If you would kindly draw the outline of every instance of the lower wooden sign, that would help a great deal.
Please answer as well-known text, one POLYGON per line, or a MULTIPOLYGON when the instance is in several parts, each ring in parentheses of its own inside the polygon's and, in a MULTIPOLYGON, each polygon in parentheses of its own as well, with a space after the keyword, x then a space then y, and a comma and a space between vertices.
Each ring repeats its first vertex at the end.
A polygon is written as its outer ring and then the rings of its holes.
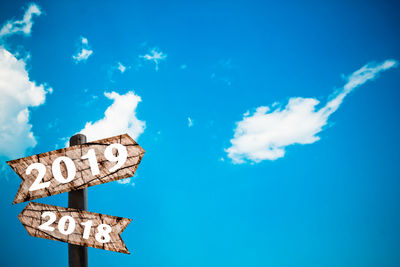
POLYGON ((130 254, 120 235, 131 221, 130 219, 89 212, 71 208, 67 208, 30 202, 18 216, 19 219, 27 231, 31 236, 65 242, 72 244, 97 248, 124 253, 130 254))

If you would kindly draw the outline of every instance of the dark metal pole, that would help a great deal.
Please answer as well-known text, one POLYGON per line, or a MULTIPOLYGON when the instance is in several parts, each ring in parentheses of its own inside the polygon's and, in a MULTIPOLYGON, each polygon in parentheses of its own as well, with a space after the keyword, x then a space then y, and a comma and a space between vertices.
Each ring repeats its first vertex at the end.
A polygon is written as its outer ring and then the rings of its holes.
MULTIPOLYGON (((88 252, 87 247, 72 244, 68 244, 68 248, 69 264, 70 267, 88 267, 88 252)), ((70 191, 68 194, 68 208, 74 208, 87 211, 87 188, 74 191, 70 191)), ((82 134, 76 134, 70 138, 69 142, 70 146, 83 144, 86 143, 86 136, 82 134)))

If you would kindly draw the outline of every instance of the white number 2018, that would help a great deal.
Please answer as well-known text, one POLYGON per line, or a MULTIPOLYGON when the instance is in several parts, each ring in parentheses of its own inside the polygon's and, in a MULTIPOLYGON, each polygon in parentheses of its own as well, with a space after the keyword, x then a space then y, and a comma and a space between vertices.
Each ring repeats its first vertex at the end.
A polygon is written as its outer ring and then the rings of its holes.
MULTIPOLYGON (((76 223, 73 217, 66 215, 62 216, 58 223, 58 231, 64 235, 68 235, 74 232, 76 225, 76 223), (68 224, 67 229, 65 229, 66 223, 68 220, 68 224)), ((97 228, 97 233, 95 234, 95 238, 98 242, 103 243, 108 243, 111 239, 110 234, 112 231, 112 227, 107 224, 100 224, 97 228)), ((56 214, 50 211, 46 211, 42 213, 42 218, 49 217, 49 220, 40 225, 38 228, 42 230, 51 232, 56 229, 50 225, 56 221, 56 214)), ((89 239, 91 229, 93 222, 89 220, 80 224, 84 226, 83 236, 84 239, 89 239)))

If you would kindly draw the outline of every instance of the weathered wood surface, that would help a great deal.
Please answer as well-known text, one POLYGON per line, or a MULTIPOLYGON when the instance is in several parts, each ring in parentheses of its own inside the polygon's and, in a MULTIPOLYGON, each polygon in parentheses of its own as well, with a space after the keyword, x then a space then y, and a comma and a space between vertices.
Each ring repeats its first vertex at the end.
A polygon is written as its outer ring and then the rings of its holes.
MULTIPOLYGON (((48 196, 101 184, 122 179, 133 176, 145 152, 128 134, 108 138, 96 141, 35 155, 19 159, 8 161, 8 165, 23 179, 13 203, 14 204, 36 199, 48 196), (76 176, 70 183, 61 183, 54 179, 52 172, 52 164, 55 159, 61 156, 66 156, 72 159, 76 167, 76 176), (120 168, 113 172, 108 170, 116 164, 107 160, 104 155, 104 151, 108 145, 118 143, 124 145, 127 150, 127 160, 120 168), (49 187, 33 191, 28 190, 37 177, 37 170, 33 170, 30 175, 26 175, 26 169, 31 164, 40 162, 46 166, 46 172, 42 182, 52 181, 49 187), (89 161, 80 158, 87 153, 89 149, 94 149, 97 157, 100 174, 93 176, 90 167, 89 161)), ((65 165, 61 163, 61 170, 64 177, 67 177, 65 165)))
MULTIPOLYGON (((59 241, 82 246, 86 246, 124 253, 130 254, 120 235, 131 221, 131 219, 106 215, 79 210, 71 208, 66 208, 32 202, 30 202, 18 216, 19 219, 27 231, 31 236, 59 241), (65 235, 58 230, 58 223, 61 217, 67 215, 75 219, 75 229, 70 235, 65 235), (105 243, 101 243, 94 237, 98 231, 97 228, 100 224, 107 224, 111 226, 112 230, 110 234, 110 241, 105 243), (43 230, 39 229, 39 226, 48 221, 49 217, 42 218, 42 213, 48 211, 55 213, 57 217, 55 222, 51 225, 54 229, 53 231, 43 230), (81 223, 89 220, 93 222, 88 240, 83 238, 84 227, 81 223)), ((68 228, 68 222, 64 227, 68 228)))

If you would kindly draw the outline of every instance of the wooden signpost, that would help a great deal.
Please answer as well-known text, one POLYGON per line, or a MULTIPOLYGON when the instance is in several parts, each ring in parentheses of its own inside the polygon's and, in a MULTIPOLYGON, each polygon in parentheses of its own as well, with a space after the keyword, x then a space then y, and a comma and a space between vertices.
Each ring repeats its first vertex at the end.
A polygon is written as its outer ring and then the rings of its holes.
POLYGON ((120 235, 131 221, 131 219, 105 215, 84 211, 78 209, 66 208, 30 202, 23 210, 18 217, 21 222, 27 231, 31 236, 65 242, 76 245, 93 247, 113 251, 129 254, 128 250, 121 238, 120 235))
POLYGON ((133 176, 145 152, 128 134, 122 135, 74 146, 40 154, 19 159, 8 161, 7 163, 23 180, 15 198, 13 204, 19 203, 61 193, 85 188, 133 176))
POLYGON ((60 207, 30 202, 20 214, 18 218, 31 236, 60 241, 69 243, 69 266, 87 266, 87 247, 92 247, 129 254, 128 250, 121 238, 120 235, 131 221, 131 219, 100 214, 86 211, 87 207, 86 197, 86 188, 92 186, 127 178, 133 176, 145 152, 129 135, 125 134, 87 143, 84 135, 79 134, 72 137, 70 141, 70 147, 56 150, 19 159, 8 161, 8 164, 18 175, 23 180, 12 204, 20 203, 61 193, 69 192, 69 208, 60 207))

